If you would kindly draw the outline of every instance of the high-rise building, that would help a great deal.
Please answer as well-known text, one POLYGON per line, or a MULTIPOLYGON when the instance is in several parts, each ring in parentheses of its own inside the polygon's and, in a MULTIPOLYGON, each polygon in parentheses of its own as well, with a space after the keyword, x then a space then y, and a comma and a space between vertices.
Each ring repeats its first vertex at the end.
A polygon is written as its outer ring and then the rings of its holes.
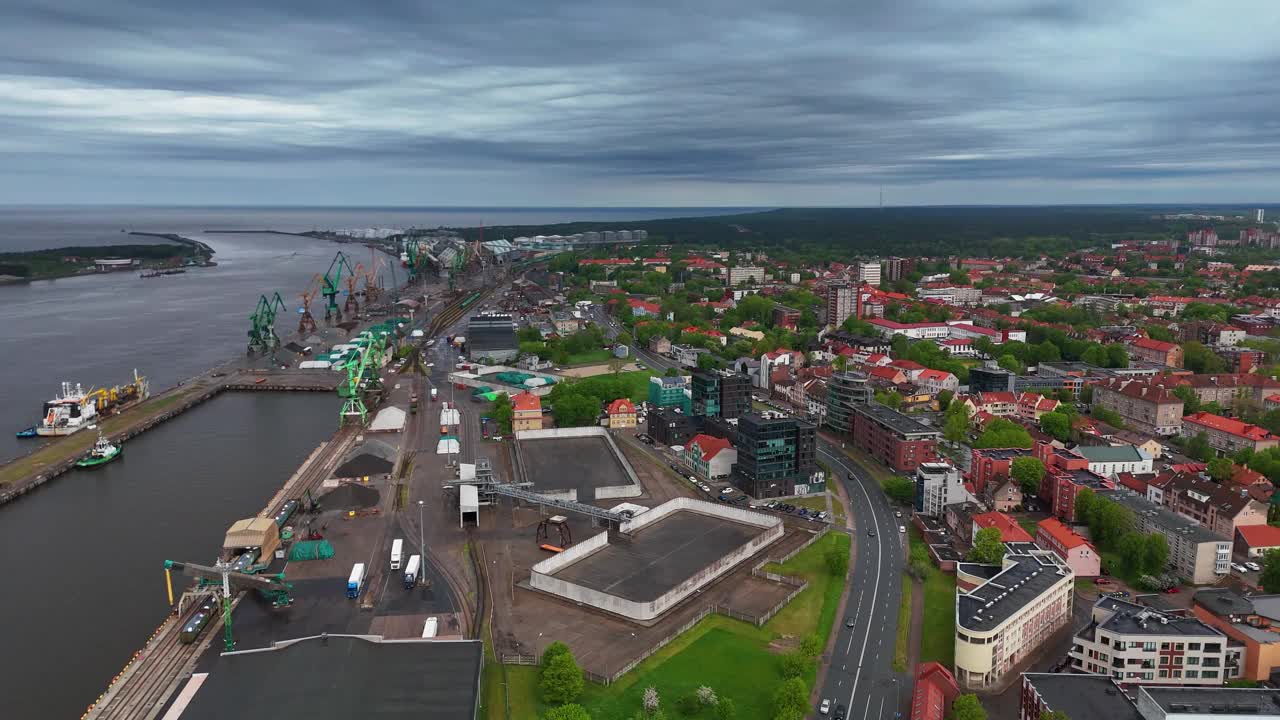
POLYGON ((855 406, 868 404, 873 398, 873 389, 867 385, 867 376, 861 373, 846 371, 834 373, 828 383, 826 406, 827 410, 824 421, 824 425, 842 437, 849 435, 852 430, 852 413, 855 406))
POLYGON ((826 306, 826 314, 827 324, 838 327, 842 326, 846 319, 855 312, 857 290, 847 282, 838 281, 831 283, 827 286, 826 306))
POLYGON ((721 369, 719 370, 699 370, 692 373, 690 387, 693 414, 713 417, 736 418, 750 410, 751 402, 751 378, 745 374, 721 369))
POLYGON ((728 282, 730 286, 737 287, 740 283, 745 282, 756 284, 763 284, 765 275, 764 268, 757 266, 736 266, 729 269, 728 276, 728 282))
POLYGON ((797 483, 807 483, 816 471, 816 427, 808 422, 788 417, 768 417, 750 411, 739 417, 735 445, 738 451, 738 459, 732 475, 733 484, 755 499, 794 495, 797 483))
POLYGON ((881 282, 881 264, 877 261, 861 261, 857 263, 857 279, 859 283, 865 283, 874 287, 878 287, 881 282))
POLYGON ((1256 222, 1260 224, 1265 221, 1265 209, 1260 208, 1256 210, 1256 222))
POLYGON ((911 259, 907 259, 896 257, 887 258, 882 264, 883 274, 883 279, 892 282, 900 280, 904 278, 914 270, 914 261, 911 259))

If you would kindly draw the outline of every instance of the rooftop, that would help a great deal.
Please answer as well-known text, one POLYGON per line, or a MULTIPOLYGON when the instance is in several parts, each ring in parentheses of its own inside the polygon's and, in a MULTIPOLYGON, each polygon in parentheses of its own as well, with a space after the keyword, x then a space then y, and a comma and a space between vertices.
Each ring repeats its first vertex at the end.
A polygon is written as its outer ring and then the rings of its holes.
POLYGON ((1053 673, 1023 673, 1024 685, 1030 685, 1048 709, 1062 712, 1070 718, 1105 718, 1109 720, 1137 720, 1139 716, 1134 705, 1108 675, 1053 673))
POLYGON ((1083 537, 1057 519, 1052 517, 1038 522, 1038 528, 1052 538, 1065 549, 1071 549, 1084 545, 1089 545, 1088 541, 1083 537))
POLYGON ((1240 526, 1235 528, 1249 547, 1254 548, 1263 547, 1267 548, 1274 547, 1280 547, 1280 527, 1262 524, 1240 526))
POLYGON ((1020 525, 1007 515, 999 512, 989 512, 977 515, 972 518, 974 524, 983 529, 988 528, 996 528, 1000 533, 1002 542, 1031 542, 1032 538, 1020 525))
POLYGON ((284 642, 269 649, 219 655, 203 683, 197 685, 188 705, 179 714, 183 720, 236 718, 240 720, 275 720, 288 717, 304 717, 310 720, 343 720, 354 717, 419 718, 428 707, 432 718, 470 720, 475 716, 483 648, 479 641, 408 640, 388 641, 348 635, 331 635, 284 642))
POLYGON ((1106 619, 1091 624, 1116 634, 1126 635, 1208 637, 1227 639, 1225 635, 1215 628, 1196 618, 1189 618, 1161 613, 1130 602, 1104 597, 1095 602, 1095 611, 1100 610, 1111 614, 1106 619))
POLYGON ((1102 445, 1100 446, 1081 446, 1074 449, 1077 454, 1084 457, 1092 463, 1109 463, 1122 462, 1137 463, 1150 458, 1142 451, 1132 445, 1108 446, 1102 445))
POLYGON ((1223 688, 1192 688, 1145 686, 1138 689, 1140 703, 1144 694, 1167 714, 1193 714, 1200 718, 1208 715, 1274 717, 1280 714, 1280 690, 1271 689, 1223 688))
POLYGON ((927 437, 939 438, 941 433, 893 409, 878 403, 873 402, 868 404, 855 406, 853 410, 858 413, 867 416, 875 422, 905 436, 920 436, 916 439, 927 437))
POLYGON ((1064 579, 1070 581, 1073 573, 1050 552, 1038 552, 1030 554, 1016 554, 1011 550, 1004 558, 1004 569, 986 582, 970 591, 957 593, 957 625, 973 631, 986 632, 994 630, 1064 579))
POLYGON ((1166 532, 1182 537, 1193 543, 1218 542, 1230 542, 1228 539, 1210 531, 1193 521, 1175 513, 1127 489, 1118 489, 1108 490, 1104 489, 1096 491, 1100 495, 1119 503, 1166 532))
POLYGON ((1183 417, 1183 423, 1192 423, 1250 440, 1257 441, 1275 439, 1271 433, 1264 428, 1237 420, 1202 411, 1183 417))

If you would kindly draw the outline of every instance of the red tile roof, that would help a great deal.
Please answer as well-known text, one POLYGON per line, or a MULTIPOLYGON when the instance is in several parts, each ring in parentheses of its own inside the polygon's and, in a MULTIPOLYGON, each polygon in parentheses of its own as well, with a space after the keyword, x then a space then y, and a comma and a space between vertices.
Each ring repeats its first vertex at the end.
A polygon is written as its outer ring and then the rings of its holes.
POLYGON ((999 512, 989 512, 973 516, 973 523, 980 528, 994 527, 1000 531, 1002 542, 1032 542, 1032 538, 1020 525, 1007 515, 999 512))
POLYGON ((1265 440, 1274 438, 1269 431, 1258 426, 1202 411, 1191 415, 1184 416, 1183 421, 1199 425, 1253 441, 1265 440))
POLYGON ((701 454, 701 458, 705 463, 714 458, 721 451, 733 447, 728 440, 704 434, 698 434, 691 439, 688 446, 692 448, 696 445, 701 454))
POLYGON ((925 369, 918 376, 919 380, 932 380, 941 382, 946 380, 953 375, 945 371, 930 369, 925 369))
POLYGON ((1133 346, 1160 352, 1167 353, 1179 347, 1175 343, 1160 341, 1149 338, 1138 338, 1128 343, 1133 346))
POLYGON ((1238 532, 1250 548, 1263 548, 1280 547, 1280 528, 1264 524, 1258 525, 1247 525, 1236 527, 1238 532))
POLYGON ((959 693, 959 688, 951 672, 944 666, 936 662, 920 663, 916 669, 911 705, 911 720, 944 720, 952 702, 959 693))
POLYGON ((1086 539, 1055 518, 1049 518, 1038 522, 1038 528, 1053 539, 1063 548, 1069 550, 1084 545, 1090 545, 1086 539))
POLYGON ((621 398, 615 400, 609 404, 607 411, 609 415, 626 414, 634 414, 636 411, 634 405, 630 399, 626 398, 621 398))
POLYGON ((541 412, 541 403, 539 397, 527 391, 516 394, 512 399, 513 412, 529 411, 541 412))
POLYGON ((998 391, 994 392, 982 392, 978 394, 978 400, 980 405, 1001 404, 1016 404, 1017 400, 1012 392, 1004 391, 998 391))

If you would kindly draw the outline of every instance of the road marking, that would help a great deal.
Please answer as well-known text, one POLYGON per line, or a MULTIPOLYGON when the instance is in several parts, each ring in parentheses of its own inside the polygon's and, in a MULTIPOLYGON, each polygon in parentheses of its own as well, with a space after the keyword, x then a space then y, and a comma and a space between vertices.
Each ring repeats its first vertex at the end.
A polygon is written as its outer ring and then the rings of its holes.
MULTIPOLYGON (((859 479, 855 482, 867 501, 867 506, 870 512, 876 532, 876 545, 881 551, 876 553, 876 561, 877 567, 872 594, 872 607, 874 607, 878 593, 883 557, 883 548, 880 543, 880 533, 877 514, 871 498, 860 478, 859 479)), ((867 618, 867 631, 864 635, 864 639, 853 684, 850 695, 848 706, 853 708, 853 699, 858 686, 870 628, 871 618, 867 618)), ((819 451, 846 472, 846 476, 853 474, 849 467, 825 450, 819 451)), ((870 698, 868 698, 867 710, 870 706, 870 698)))

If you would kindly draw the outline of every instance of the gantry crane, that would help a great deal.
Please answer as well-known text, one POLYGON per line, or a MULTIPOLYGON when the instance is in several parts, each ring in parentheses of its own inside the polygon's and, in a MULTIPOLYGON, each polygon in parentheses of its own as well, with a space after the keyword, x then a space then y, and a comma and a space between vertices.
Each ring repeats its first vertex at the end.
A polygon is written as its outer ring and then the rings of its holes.
POLYGON ((357 263, 345 280, 347 291, 347 296, 344 306, 344 312, 349 316, 355 316, 359 311, 357 283, 363 276, 364 272, 364 268, 363 264, 357 263))
POLYGON ((266 295, 261 296, 254 313, 250 316, 251 327, 248 333, 249 339, 247 353, 251 355, 256 351, 273 352, 279 345, 279 338, 274 329, 274 323, 278 312, 286 309, 278 291, 269 299, 266 295))
POLYGON ((321 293, 326 302, 325 313, 326 322, 336 319, 341 322, 342 316, 342 311, 337 304, 336 299, 340 292, 341 284, 344 277, 348 277, 355 274, 354 269, 347 257, 342 251, 338 251, 331 263, 330 267, 323 277, 321 293))
POLYGON ((357 356, 349 359, 344 367, 348 377, 338 386, 338 394, 345 399, 340 415, 340 426, 359 418, 361 426, 367 421, 368 409, 364 401, 365 395, 381 390, 380 363, 385 353, 385 338, 376 335, 358 351, 357 356))
POLYGON ((317 325, 311 311, 311 304, 323 285, 323 277, 317 273, 300 296, 302 304, 298 329, 299 335, 305 336, 316 331, 317 325))
POLYGON ((171 572, 178 571, 197 580, 198 589, 216 594, 221 600, 224 631, 224 647, 229 652, 234 649, 234 639, 232 631, 231 604, 235 594, 243 590, 256 590, 276 608, 285 607, 292 603, 290 592, 293 586, 286 582, 283 573, 276 575, 254 575, 233 571, 230 563, 219 562, 216 566, 210 566, 166 560, 164 564, 169 599, 171 606, 174 601, 171 572))

